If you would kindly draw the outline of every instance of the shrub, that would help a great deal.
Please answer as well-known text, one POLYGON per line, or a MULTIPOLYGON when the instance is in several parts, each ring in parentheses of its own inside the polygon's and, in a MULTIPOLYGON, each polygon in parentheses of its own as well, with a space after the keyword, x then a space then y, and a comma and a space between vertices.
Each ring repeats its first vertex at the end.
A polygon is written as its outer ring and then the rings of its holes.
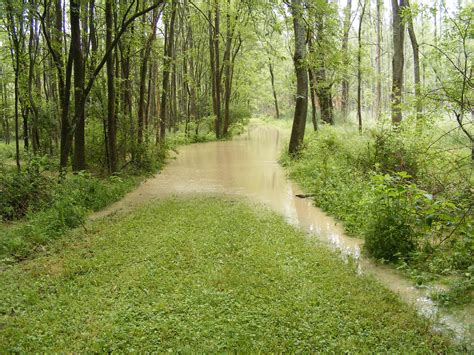
POLYGON ((43 174, 44 161, 40 158, 28 158, 26 169, 20 172, 14 171, 9 171, 4 167, 0 167, 0 220, 14 220, 24 217, 30 211, 38 210, 42 205, 51 199, 51 189, 54 183, 52 179, 43 174))
POLYGON ((410 176, 403 172, 394 176, 388 175, 374 175, 373 180, 374 198, 369 207, 370 213, 365 230, 365 248, 373 257, 392 261, 402 257, 406 257, 415 250, 416 244, 416 215, 417 205, 422 195, 415 185, 408 182, 407 180, 410 176))

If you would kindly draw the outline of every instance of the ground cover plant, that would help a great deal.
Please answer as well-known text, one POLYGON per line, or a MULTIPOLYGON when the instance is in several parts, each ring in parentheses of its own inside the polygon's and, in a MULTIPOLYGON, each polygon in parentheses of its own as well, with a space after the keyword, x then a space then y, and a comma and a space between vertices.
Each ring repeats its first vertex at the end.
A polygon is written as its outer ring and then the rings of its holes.
POLYGON ((444 337, 432 332, 428 321, 416 315, 414 310, 404 304, 393 294, 368 277, 358 277, 352 266, 341 262, 329 249, 285 223, 281 217, 243 201, 227 198, 167 199, 141 208, 125 216, 121 215, 95 222, 86 231, 79 229, 54 244, 54 248, 35 259, 7 267, 0 275, 0 348, 2 352, 57 351, 75 352, 148 351, 219 352, 225 351, 264 352, 294 351, 375 352, 443 352, 456 350, 444 337))

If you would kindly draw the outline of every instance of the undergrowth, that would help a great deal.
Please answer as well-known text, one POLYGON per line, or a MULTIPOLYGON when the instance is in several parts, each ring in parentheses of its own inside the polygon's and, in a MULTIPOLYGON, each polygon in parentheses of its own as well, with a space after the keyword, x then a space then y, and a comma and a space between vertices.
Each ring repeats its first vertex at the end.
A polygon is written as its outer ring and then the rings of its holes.
POLYGON ((432 127, 421 132, 407 123, 395 130, 381 126, 370 130, 361 135, 353 127, 322 127, 320 131, 308 134, 301 153, 297 158, 291 159, 285 152, 280 162, 288 168, 291 177, 301 184, 303 188, 313 196, 315 204, 342 221, 350 234, 365 237, 365 250, 378 260, 396 263, 399 269, 404 270, 420 284, 441 278, 449 278, 454 291, 438 297, 444 304, 471 301, 473 288, 472 275, 473 271, 474 232, 472 176, 472 164, 469 159, 470 150, 465 148, 462 136, 442 135, 432 127))

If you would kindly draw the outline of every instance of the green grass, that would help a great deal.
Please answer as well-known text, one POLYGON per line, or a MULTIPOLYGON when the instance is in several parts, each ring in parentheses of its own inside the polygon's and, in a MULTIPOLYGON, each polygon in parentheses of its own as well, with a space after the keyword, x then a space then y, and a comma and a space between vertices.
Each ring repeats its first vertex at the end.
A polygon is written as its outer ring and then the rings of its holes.
POLYGON ((56 241, 48 252, 33 259, 6 268, 0 275, 0 352, 63 351, 71 352, 150 351, 214 352, 219 351, 264 352, 301 351, 412 352, 445 351, 454 350, 446 339, 430 331, 430 324, 416 315, 414 310, 404 304, 393 294, 371 279, 357 276, 353 266, 344 264, 324 246, 288 225, 277 215, 239 200, 210 198, 188 200, 172 199, 148 205, 125 216, 117 216, 96 222, 88 227, 88 232, 76 230, 66 237, 56 241))

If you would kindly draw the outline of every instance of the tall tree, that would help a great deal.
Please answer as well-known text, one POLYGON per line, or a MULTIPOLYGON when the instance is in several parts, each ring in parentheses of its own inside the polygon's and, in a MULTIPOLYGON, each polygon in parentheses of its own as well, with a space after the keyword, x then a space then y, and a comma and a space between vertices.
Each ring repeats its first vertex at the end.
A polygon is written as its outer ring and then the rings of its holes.
POLYGON ((221 135, 222 118, 221 115, 221 95, 222 87, 221 82, 220 59, 220 11, 219 0, 214 0, 214 25, 213 42, 214 50, 213 48, 215 68, 214 74, 215 88, 215 117, 215 126, 216 138, 220 139, 221 135))
MULTIPOLYGON (((107 76, 107 91, 108 95, 107 104, 108 111, 107 118, 107 140, 109 164, 109 172, 113 173, 117 171, 117 151, 116 128, 115 97, 115 84, 114 57, 112 48, 112 41, 114 29, 113 10, 113 0, 106 0, 105 16, 106 28, 106 48, 108 52, 106 68, 107 76)), ((94 21, 91 17, 90 21, 94 21)))
POLYGON ((348 113, 349 87, 348 66, 349 68, 349 57, 348 50, 349 36, 351 25, 351 18, 352 0, 348 0, 346 6, 344 10, 344 31, 342 44, 343 66, 342 90, 341 97, 341 107, 342 113, 344 118, 346 118, 348 113))
POLYGON ((392 123, 397 124, 402 121, 402 109, 401 105, 402 103, 403 81, 404 57, 404 39, 405 25, 402 19, 402 11, 405 4, 405 0, 392 0, 392 20, 393 42, 392 74, 392 91, 391 95, 392 107, 392 123))
POLYGON ((289 153, 293 155, 299 151, 304 138, 308 103, 308 72, 304 61, 306 56, 306 32, 304 24, 303 14, 304 12, 302 0, 291 0, 291 11, 293 19, 294 34, 295 40, 294 62, 297 84, 295 110, 289 146, 289 153))
POLYGON ((423 110, 421 94, 420 64, 419 53, 419 46, 414 28, 413 21, 413 9, 410 7, 409 0, 405 0, 406 7, 410 9, 410 12, 407 17, 407 23, 410 40, 413 53, 414 75, 415 96, 416 100, 416 106, 417 118, 421 120, 421 115, 423 110))
POLYGON ((382 100, 382 13, 382 0, 376 0, 376 84, 375 107, 375 116, 377 120, 379 119, 381 114, 382 100))
POLYGON ((173 0, 172 3, 171 13, 169 18, 165 24, 165 53, 163 63, 163 72, 162 87, 160 109, 160 124, 159 137, 158 141, 164 144, 165 137, 166 133, 166 127, 168 119, 167 103, 169 95, 169 83, 171 68, 171 57, 173 52, 175 28, 176 11, 177 11, 176 7, 177 5, 176 0, 173 0))
POLYGON ((15 78, 14 81, 14 95, 15 139, 15 155, 17 170, 20 171, 21 167, 20 163, 19 132, 19 111, 20 89, 20 84, 21 58, 23 51, 24 36, 23 19, 23 4, 18 12, 10 0, 6 1, 7 19, 7 25, 10 43, 10 51, 15 78))
POLYGON ((367 0, 362 0, 361 8, 358 31, 358 41, 357 64, 357 109, 358 123, 358 127, 360 134, 362 131, 362 111, 361 107, 362 103, 362 87, 361 89, 362 83, 362 32, 364 17, 366 10, 367 0))
POLYGON ((85 147, 85 117, 84 82, 84 67, 83 44, 81 38, 81 4, 79 0, 70 0, 70 12, 71 34, 71 56, 73 61, 74 81, 74 143, 73 166, 73 171, 85 170, 86 166, 85 147))

